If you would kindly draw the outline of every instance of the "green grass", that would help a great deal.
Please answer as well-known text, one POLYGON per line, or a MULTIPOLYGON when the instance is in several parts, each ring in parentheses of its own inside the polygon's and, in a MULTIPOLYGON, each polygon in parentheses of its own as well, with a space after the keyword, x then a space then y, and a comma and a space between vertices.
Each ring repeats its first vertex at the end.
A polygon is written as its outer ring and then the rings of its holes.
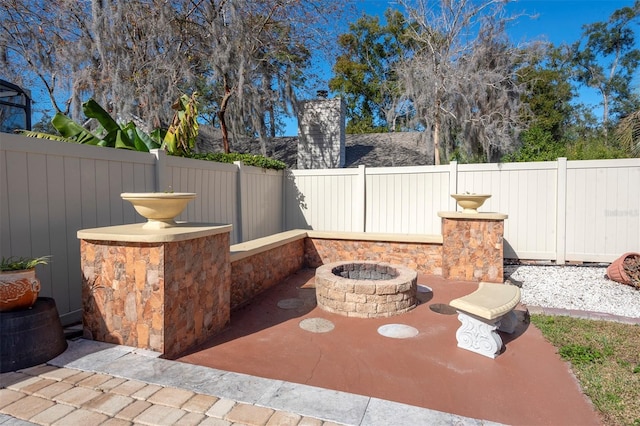
POLYGON ((561 357, 571 363, 573 371, 580 383, 583 391, 592 401, 594 405, 602 414, 606 425, 625 425, 640 426, 640 326, 603 321, 578 319, 569 317, 532 315, 531 322, 540 329, 547 340, 557 348, 561 357))

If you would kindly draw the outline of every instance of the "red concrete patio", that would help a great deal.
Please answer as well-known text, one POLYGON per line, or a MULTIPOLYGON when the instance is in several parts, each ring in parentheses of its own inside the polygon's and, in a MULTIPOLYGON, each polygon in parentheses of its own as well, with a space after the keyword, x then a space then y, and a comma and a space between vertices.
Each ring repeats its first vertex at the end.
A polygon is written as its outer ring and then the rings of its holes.
POLYGON ((436 276, 418 275, 418 283, 430 287, 434 292, 420 294, 421 304, 411 312, 388 318, 358 319, 331 314, 316 308, 313 269, 302 270, 255 298, 248 304, 232 313, 230 325, 220 334, 190 353, 180 357, 179 361, 262 377, 310 385, 384 399, 475 418, 516 425, 602 425, 601 419, 579 387, 567 364, 561 360, 554 347, 545 341, 538 329, 528 323, 526 307, 520 306, 515 309, 523 321, 513 335, 501 334, 506 348, 495 360, 458 348, 455 335, 459 323, 455 314, 439 313, 432 309, 475 290, 477 283, 445 280, 436 276), (384 324, 405 324, 416 328, 420 333, 413 338, 397 339, 381 336, 376 330, 384 324), (309 318, 322 318, 332 322, 336 327, 329 332, 315 333, 299 328, 300 321, 309 318))

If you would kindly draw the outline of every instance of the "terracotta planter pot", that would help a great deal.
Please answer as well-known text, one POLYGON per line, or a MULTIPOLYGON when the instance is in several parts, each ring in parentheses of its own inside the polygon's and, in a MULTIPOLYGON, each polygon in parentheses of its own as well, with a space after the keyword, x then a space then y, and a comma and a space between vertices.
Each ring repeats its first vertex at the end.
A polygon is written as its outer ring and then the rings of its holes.
POLYGON ((628 285, 632 285, 631 279, 625 271, 624 268, 624 260, 631 256, 636 256, 640 257, 640 253, 631 252, 627 252, 612 262, 607 269, 607 276, 612 280, 628 285))
POLYGON ((29 308, 36 302, 41 287, 40 282, 36 277, 35 268, 30 270, 0 272, 0 312, 3 312, 29 308))

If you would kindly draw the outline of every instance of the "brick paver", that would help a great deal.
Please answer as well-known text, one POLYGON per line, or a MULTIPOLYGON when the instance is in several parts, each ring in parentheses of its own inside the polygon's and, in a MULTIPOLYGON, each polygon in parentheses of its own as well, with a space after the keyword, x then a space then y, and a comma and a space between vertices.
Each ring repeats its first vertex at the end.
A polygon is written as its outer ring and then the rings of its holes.
POLYGON ((26 383, 21 383, 19 386, 13 387, 23 393, 29 394, 33 394, 46 387, 58 382, 52 379, 41 379, 36 381, 30 382, 24 386, 21 386, 26 383))
POLYGON ((16 372, 8 372, 6 373, 0 373, 0 387, 7 387, 23 380, 27 379, 31 377, 25 374, 16 372))
POLYGON ((4 407, 9 405, 25 396, 23 393, 9 389, 0 389, 0 410, 4 407))
POLYGON ((314 418, 307 417, 303 417, 300 421, 298 425, 299 426, 322 426, 322 421, 318 419, 314 418))
POLYGON ((230 422, 218 418, 210 417, 206 417, 200 424, 199 426, 230 426, 231 424, 230 422))
POLYGON ((98 389, 100 385, 101 385, 110 380, 113 379, 113 376, 98 373, 92 375, 77 383, 78 385, 94 389, 98 389))
POLYGON ((58 368, 58 369, 45 372, 39 375, 40 377, 57 381, 62 381, 70 377, 78 374, 79 370, 72 369, 66 368, 58 368))
POLYGON ((31 376, 40 376, 41 374, 45 374, 48 372, 53 371, 58 369, 58 367, 56 367, 44 364, 40 364, 40 365, 35 366, 24 369, 18 371, 31 376))
POLYGON ((300 420, 301 420, 301 416, 297 414, 283 411, 276 411, 269 419, 266 425, 269 426, 297 426, 300 420))
POLYGON ((99 412, 110 416, 114 416, 123 409, 131 404, 135 401, 133 398, 121 395, 108 393, 105 393, 94 398, 82 405, 82 408, 99 412))
POLYGON ((274 410, 272 409, 247 404, 239 403, 233 407, 225 417, 225 419, 234 422, 260 426, 265 425, 274 412, 274 410))
POLYGON ((118 378, 111 378, 111 379, 103 383, 96 387, 96 390, 99 390, 105 392, 110 391, 114 388, 126 382, 126 379, 118 378))
MULTIPOLYGON (((38 382, 43 382, 44 379, 37 377, 32 377, 27 375, 21 374, 17 374, 15 379, 3 386, 13 390, 19 391, 23 388, 31 385, 38 382), (18 376, 22 376, 21 380, 18 376)), ((48 383, 53 383, 52 381, 48 383)))
POLYGON ((82 409, 78 409, 73 411, 66 416, 53 423, 54 426, 79 426, 98 425, 107 420, 109 417, 103 414, 82 409))
POLYGON ((80 371, 82 372, 77 372, 77 374, 67 377, 61 380, 64 382, 72 384, 76 384, 81 381, 95 374, 95 373, 84 371, 80 371))
POLYGON ((3 408, 2 409, 2 413, 25 420, 27 420, 54 405, 54 402, 46 399, 35 396, 26 396, 3 408))
POLYGON ((191 412, 201 413, 205 413, 212 407, 214 403, 218 401, 217 397, 201 394, 196 394, 190 399, 182 405, 181 409, 191 412))
POLYGON ((73 385, 67 383, 61 382, 54 382, 47 386, 37 390, 32 393, 36 396, 48 399, 52 399, 58 395, 63 393, 71 389, 73 389, 73 385))
POLYGON ((148 398, 147 397, 147 401, 154 404, 160 404, 172 407, 179 408, 185 403, 193 397, 195 393, 187 390, 174 388, 164 388, 159 390, 148 398))
POLYGON ((176 426, 195 426, 199 425, 204 420, 206 416, 203 414, 190 412, 181 417, 178 421, 173 424, 176 426))
POLYGON ((75 408, 67 405, 61 404, 57 404, 48 408, 31 418, 30 421, 34 423, 45 425, 50 425, 71 413, 75 408))
POLYGON ((58 395, 53 398, 56 402, 64 403, 70 405, 77 407, 81 406, 87 402, 101 395, 102 393, 98 391, 92 389, 81 387, 75 387, 65 392, 58 395))
POLYGON ((151 404, 145 401, 141 400, 136 400, 131 404, 115 415, 115 417, 120 418, 126 420, 132 420, 143 412, 151 406, 151 404))
POLYGON ((111 389, 110 392, 119 394, 129 396, 137 392, 146 386, 145 382, 141 382, 133 380, 127 380, 121 384, 111 389))
POLYGON ((161 386, 149 384, 129 396, 131 396, 137 399, 146 399, 148 398, 156 392, 163 388, 161 386))
POLYGON ((150 407, 135 418, 133 422, 153 426, 170 426, 174 424, 182 417, 187 414, 187 412, 176 408, 160 405, 151 405, 150 407))
POLYGON ((101 426, 130 426, 134 424, 129 421, 127 421, 122 419, 114 418, 110 418, 105 422, 100 425, 101 426))
POLYGON ((233 407, 236 403, 235 401, 224 398, 220 398, 205 414, 212 417, 220 418, 222 419, 233 407))

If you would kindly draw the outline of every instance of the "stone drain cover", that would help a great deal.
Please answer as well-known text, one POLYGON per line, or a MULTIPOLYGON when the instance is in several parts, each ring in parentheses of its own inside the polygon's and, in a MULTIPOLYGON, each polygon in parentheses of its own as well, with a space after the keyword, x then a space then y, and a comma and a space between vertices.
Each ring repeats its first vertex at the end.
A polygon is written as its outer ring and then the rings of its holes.
POLYGON ((277 305, 279 308, 287 310, 300 308, 304 305, 304 301, 301 299, 296 298, 292 298, 290 299, 285 299, 278 301, 277 305))
POLYGON ((407 325, 401 324, 388 324, 382 326, 378 328, 378 333, 383 336, 392 338, 396 338, 400 339, 409 338, 417 336, 419 332, 416 328, 407 325))
POLYGON ((332 331, 335 327, 331 321, 321 318, 309 318, 302 320, 299 324, 300 328, 310 332, 317 333, 323 333, 332 331))

